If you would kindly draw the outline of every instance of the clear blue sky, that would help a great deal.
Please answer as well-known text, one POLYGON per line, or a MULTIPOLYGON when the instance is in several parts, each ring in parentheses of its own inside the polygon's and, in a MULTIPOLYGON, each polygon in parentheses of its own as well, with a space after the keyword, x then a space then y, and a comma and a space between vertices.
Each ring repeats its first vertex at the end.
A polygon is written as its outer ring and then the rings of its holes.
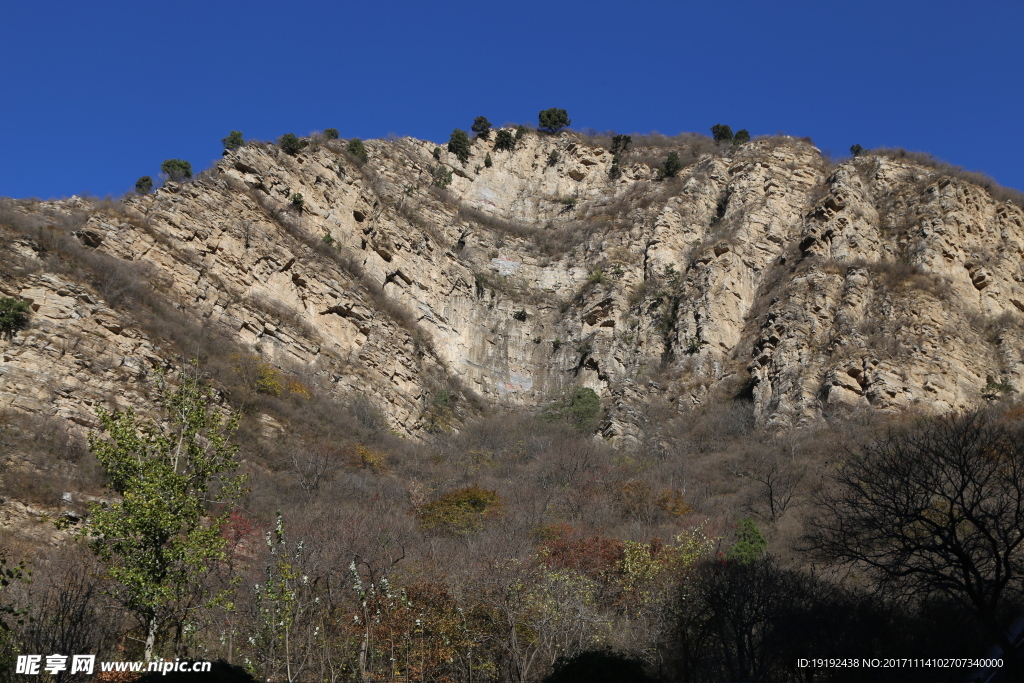
POLYGON ((1024 189, 1024 5, 1021 1, 905 0, 843 2, 758 1, 510 2, 265 2, 258 0, 52 2, 5 2, 0 50, 0 196, 51 198, 80 193, 120 195, 141 175, 157 176, 163 158, 184 158, 199 171, 220 156, 220 140, 233 128, 259 140, 335 127, 343 137, 375 138, 394 133, 444 142, 454 127, 468 129, 477 114, 496 122, 535 121, 539 109, 567 108, 575 128, 640 132, 703 131, 720 122, 758 134, 784 132, 811 137, 822 148, 845 154, 851 144, 906 147, 991 175, 1002 184, 1024 189))

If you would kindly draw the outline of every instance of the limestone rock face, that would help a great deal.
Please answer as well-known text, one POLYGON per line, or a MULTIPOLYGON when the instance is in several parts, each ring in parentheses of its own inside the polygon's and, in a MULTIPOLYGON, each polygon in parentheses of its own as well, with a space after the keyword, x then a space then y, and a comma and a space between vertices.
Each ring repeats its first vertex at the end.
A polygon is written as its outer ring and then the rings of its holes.
POLYGON ((48 256, 46 225, 115 263, 145 270, 157 296, 210 332, 224 335, 273 366, 327 380, 339 396, 361 394, 383 412, 394 431, 417 436, 439 386, 456 385, 494 405, 541 406, 574 385, 594 388, 608 408, 603 436, 626 439, 643 429, 643 406, 657 397, 681 408, 722 392, 749 398, 763 423, 796 424, 842 406, 941 411, 973 405, 1002 392, 1024 390, 1021 361, 1024 302, 1024 211, 964 179, 897 156, 864 156, 832 166, 809 142, 773 137, 714 154, 695 155, 677 178, 658 180, 651 160, 667 153, 664 140, 642 140, 621 160, 622 177, 609 179, 613 155, 596 140, 579 135, 546 136, 530 132, 508 153, 476 140, 466 166, 431 143, 408 138, 368 142, 369 161, 365 165, 343 153, 344 144, 315 139, 294 157, 268 144, 250 144, 231 152, 191 183, 169 183, 149 196, 130 196, 114 207, 82 201, 6 203, 0 216, 4 272, 0 294, 31 301, 31 326, 0 342, 0 407, 57 416, 91 428, 97 402, 148 405, 150 372, 180 362, 157 325, 118 305, 118 271, 100 288, 48 256), (437 187, 441 163, 453 172, 448 187, 437 187))

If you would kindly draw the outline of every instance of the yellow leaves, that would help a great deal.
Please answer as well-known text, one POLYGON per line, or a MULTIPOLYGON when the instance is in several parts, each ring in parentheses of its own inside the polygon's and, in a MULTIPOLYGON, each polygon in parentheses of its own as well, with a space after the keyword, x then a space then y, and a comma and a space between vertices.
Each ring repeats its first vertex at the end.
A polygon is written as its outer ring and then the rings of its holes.
POLYGON ((673 489, 663 489, 660 493, 655 503, 658 508, 670 516, 677 517, 689 514, 692 510, 681 493, 673 489))
POLYGON ((312 398, 312 391, 307 385, 295 378, 286 376, 283 372, 257 355, 251 354, 235 354, 231 356, 232 368, 245 387, 254 392, 275 397, 281 397, 287 394, 307 399, 312 398))
POLYGON ((356 444, 349 459, 349 463, 353 466, 371 470, 377 473, 384 472, 387 468, 386 456, 379 452, 371 449, 360 443, 356 444))
POLYGON ((424 529, 459 534, 476 533, 482 529, 484 517, 493 515, 503 507, 504 503, 495 491, 473 485, 446 493, 437 499, 423 506, 419 512, 420 524, 424 529))

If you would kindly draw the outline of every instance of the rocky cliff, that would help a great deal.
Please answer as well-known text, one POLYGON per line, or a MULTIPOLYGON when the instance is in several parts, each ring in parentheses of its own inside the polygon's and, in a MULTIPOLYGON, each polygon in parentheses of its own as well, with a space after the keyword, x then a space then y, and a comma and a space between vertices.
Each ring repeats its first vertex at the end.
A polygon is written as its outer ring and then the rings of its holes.
POLYGON ((721 150, 699 136, 637 138, 618 164, 622 177, 610 178, 613 159, 606 137, 526 133, 511 152, 477 139, 467 165, 432 143, 407 138, 367 142, 367 163, 346 154, 344 143, 314 137, 294 157, 265 142, 246 144, 188 183, 167 183, 150 196, 129 196, 120 202, 6 200, 0 211, 0 295, 31 301, 30 326, 0 341, 0 406, 95 425, 95 404, 147 405, 153 368, 172 367, 213 339, 236 346, 256 373, 324 387, 344 400, 359 395, 382 411, 392 429, 408 435, 452 427, 486 405, 540 407, 576 385, 594 388, 606 407, 603 436, 623 439, 644 429, 646 407, 656 398, 680 409, 720 394, 749 398, 764 424, 798 424, 841 406, 944 411, 1024 388, 1022 349, 1024 210, 967 177, 909 155, 869 154, 834 165, 807 141, 776 136, 721 150), (675 149, 686 165, 676 178, 659 179, 654 166, 675 149))

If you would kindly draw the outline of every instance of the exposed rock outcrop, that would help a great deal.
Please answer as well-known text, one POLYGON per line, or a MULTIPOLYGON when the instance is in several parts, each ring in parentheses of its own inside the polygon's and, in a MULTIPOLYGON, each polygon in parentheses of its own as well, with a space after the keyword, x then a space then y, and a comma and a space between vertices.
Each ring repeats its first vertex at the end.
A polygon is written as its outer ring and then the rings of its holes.
POLYGON ((452 382, 493 404, 537 406, 575 384, 594 388, 608 405, 604 436, 625 438, 643 428, 640 406, 657 395, 682 407, 719 390, 749 396, 764 423, 799 424, 839 405, 943 410, 975 404, 996 392, 1022 389, 1022 346, 1024 211, 967 181, 897 157, 865 156, 832 166, 808 142, 776 137, 696 159, 675 179, 658 180, 641 155, 664 152, 639 145, 622 163, 622 178, 610 181, 611 153, 584 136, 530 134, 511 152, 495 152, 479 140, 466 167, 442 150, 440 161, 455 170, 448 188, 434 187, 434 144, 410 139, 367 142, 370 160, 365 166, 320 139, 293 157, 268 144, 250 144, 230 153, 193 182, 167 185, 148 197, 131 196, 113 208, 81 201, 7 203, 2 216, 4 277, 0 295, 27 298, 33 311, 31 327, 0 343, 0 406, 64 417, 84 427, 94 426, 94 403, 147 404, 149 372, 181 361, 157 329, 112 302, 142 268, 165 300, 206 329, 228 337, 275 366, 327 379, 339 395, 361 393, 383 411, 394 430, 419 433, 438 386, 452 382), (53 229, 132 268, 99 288, 68 267, 55 268, 41 237, 17 225, 54 223, 74 214, 78 224, 53 229), (296 192, 304 198, 300 209, 289 201, 296 192), (490 150, 493 166, 481 165, 490 150))

